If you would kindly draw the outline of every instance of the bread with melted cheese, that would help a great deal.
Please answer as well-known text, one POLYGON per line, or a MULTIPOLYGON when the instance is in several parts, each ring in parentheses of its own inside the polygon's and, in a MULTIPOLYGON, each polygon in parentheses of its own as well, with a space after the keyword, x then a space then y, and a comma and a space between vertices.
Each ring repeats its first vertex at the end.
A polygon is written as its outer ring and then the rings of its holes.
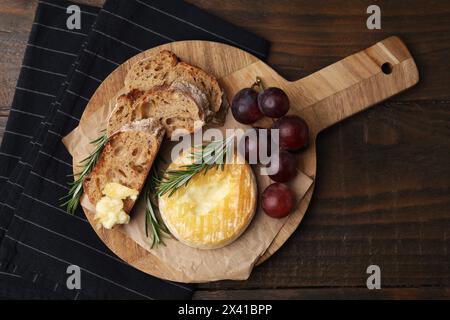
MULTIPOLYGON (((109 138, 101 154, 95 167, 85 178, 83 184, 83 190, 88 197, 91 203, 96 204, 103 196, 103 192, 106 185, 114 182, 135 190, 141 191, 144 185, 147 176, 161 144, 164 134, 164 128, 157 119, 149 118, 127 124, 109 138)), ((128 198, 124 200, 124 211, 129 214, 135 202, 135 199, 128 198)))

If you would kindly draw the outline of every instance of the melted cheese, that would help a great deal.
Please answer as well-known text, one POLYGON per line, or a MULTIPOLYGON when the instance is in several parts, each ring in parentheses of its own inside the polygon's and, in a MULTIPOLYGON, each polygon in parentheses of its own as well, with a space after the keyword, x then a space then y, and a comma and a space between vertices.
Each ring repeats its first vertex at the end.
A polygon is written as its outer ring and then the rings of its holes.
POLYGON ((127 224, 130 219, 129 215, 124 210, 124 205, 123 200, 129 197, 131 200, 136 200, 138 195, 138 191, 127 187, 117 183, 107 183, 102 192, 105 195, 96 203, 96 209, 95 218, 101 226, 107 229, 111 229, 115 224, 127 224))
POLYGON ((120 199, 116 199, 104 196, 97 202, 96 207, 96 211, 95 218, 98 222, 102 226, 107 229, 111 229, 114 225, 119 224, 127 224, 130 219, 129 215, 123 210, 123 201, 120 199))
POLYGON ((129 196, 132 200, 136 200, 139 193, 138 191, 127 187, 118 183, 108 183, 103 190, 103 194, 111 198, 124 200, 129 196))
MULTIPOLYGON (((236 239, 247 227, 254 213, 256 204, 256 186, 254 177, 249 164, 226 164, 223 171, 219 168, 210 170, 205 174, 201 173, 194 176, 186 186, 179 189, 171 196, 165 195, 159 198, 159 207, 161 215, 172 234, 180 241, 190 246, 198 248, 216 248, 224 246, 236 239)), ((186 155, 183 159, 178 159, 169 166, 169 170, 174 169, 181 164, 186 164, 186 155)))

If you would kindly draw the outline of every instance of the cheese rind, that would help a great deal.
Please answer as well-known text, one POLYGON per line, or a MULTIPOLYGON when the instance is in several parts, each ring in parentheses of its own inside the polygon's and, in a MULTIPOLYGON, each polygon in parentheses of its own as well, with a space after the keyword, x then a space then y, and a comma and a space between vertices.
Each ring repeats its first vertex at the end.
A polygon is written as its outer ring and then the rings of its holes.
MULTIPOLYGON (((220 248, 230 243, 242 234, 249 224, 255 211, 256 203, 256 183, 252 170, 248 164, 234 163, 224 164, 224 169, 218 168, 212 168, 206 174, 202 173, 197 174, 191 179, 186 187, 180 187, 171 197, 167 194, 159 198, 159 210, 166 225, 174 236, 180 241, 192 247, 204 249, 220 248)), ((189 154, 184 154, 169 166, 168 170, 172 170, 189 162, 189 154)))

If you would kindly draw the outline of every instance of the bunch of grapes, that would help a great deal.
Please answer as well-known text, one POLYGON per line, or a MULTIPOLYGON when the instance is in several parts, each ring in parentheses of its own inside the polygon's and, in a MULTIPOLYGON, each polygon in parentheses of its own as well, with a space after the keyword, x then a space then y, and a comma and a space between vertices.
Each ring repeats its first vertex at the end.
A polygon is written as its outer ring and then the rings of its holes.
MULTIPOLYGON (((308 147, 309 135, 309 129, 307 124, 301 117, 294 115, 286 115, 290 108, 290 104, 288 96, 282 89, 274 87, 263 89, 261 83, 257 81, 255 85, 250 88, 245 88, 241 90, 234 96, 231 107, 232 114, 237 121, 244 124, 252 124, 259 120, 265 116, 276 119, 273 123, 271 129, 275 129, 279 130, 279 139, 278 143, 279 151, 279 161, 278 170, 273 174, 269 176, 274 182, 265 189, 262 194, 262 209, 270 216, 276 218, 281 218, 285 217, 292 211, 295 201, 295 194, 284 184, 295 177, 297 173, 297 162, 296 157, 293 153, 308 147), (259 92, 253 88, 259 86, 259 92)), ((256 140, 245 139, 245 154, 247 161, 250 153, 256 152, 261 138, 257 133, 256 140)), ((271 135, 267 134, 266 146, 270 146, 271 135)))

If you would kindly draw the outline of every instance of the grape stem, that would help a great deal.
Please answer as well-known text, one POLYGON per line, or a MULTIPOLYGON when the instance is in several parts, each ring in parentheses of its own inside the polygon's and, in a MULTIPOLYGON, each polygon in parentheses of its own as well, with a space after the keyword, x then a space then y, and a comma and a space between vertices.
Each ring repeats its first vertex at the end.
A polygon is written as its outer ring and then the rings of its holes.
POLYGON ((256 78, 256 81, 252 84, 251 88, 252 88, 259 92, 260 93, 264 91, 264 86, 262 80, 258 75, 256 78))

